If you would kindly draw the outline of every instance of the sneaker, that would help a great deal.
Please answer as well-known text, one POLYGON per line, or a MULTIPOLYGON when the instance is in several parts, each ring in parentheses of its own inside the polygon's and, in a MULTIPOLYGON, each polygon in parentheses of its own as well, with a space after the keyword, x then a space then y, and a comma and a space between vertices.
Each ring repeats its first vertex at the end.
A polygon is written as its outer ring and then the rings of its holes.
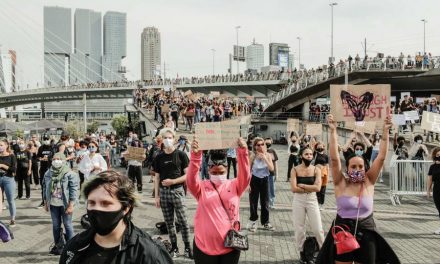
POLYGON ((55 245, 50 249, 49 254, 49 255, 53 255, 57 256, 61 255, 62 251, 63 250, 57 249, 59 248, 55 245))
POLYGON ((42 203, 35 208, 40 209, 44 207, 44 202, 40 202, 42 203))
POLYGON ((382 178, 380 178, 379 181, 379 183, 383 183, 384 182, 382 178))
POLYGON ((10 227, 15 227, 16 225, 16 221, 15 220, 11 220, 9 226, 10 227))
POLYGON ((180 256, 178 248, 174 249, 172 249, 170 253, 171 257, 174 258, 178 258, 180 256))
POLYGON ((257 223, 256 221, 252 221, 248 223, 247 228, 250 232, 256 232, 257 228, 257 223))
POLYGON ((270 231, 274 231, 276 229, 269 223, 265 223, 267 224, 264 224, 263 228, 266 230, 270 231))
POLYGON ((440 235, 440 229, 439 229, 435 231, 434 234, 439 235, 440 235))
POLYGON ((185 248, 184 254, 185 258, 193 259, 193 256, 191 248, 185 248))

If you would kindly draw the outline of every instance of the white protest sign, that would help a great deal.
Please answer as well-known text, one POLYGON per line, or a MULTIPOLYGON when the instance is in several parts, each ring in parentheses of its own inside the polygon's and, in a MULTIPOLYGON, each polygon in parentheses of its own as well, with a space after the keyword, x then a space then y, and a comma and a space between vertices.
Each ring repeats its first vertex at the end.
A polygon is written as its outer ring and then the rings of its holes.
POLYGON ((322 124, 318 124, 308 123, 306 127, 306 131, 307 135, 316 136, 321 136, 323 131, 322 126, 322 124))
POLYGON ((221 122, 197 123, 195 127, 195 135, 197 139, 201 150, 219 149, 236 148, 237 146, 237 140, 240 136, 240 123, 239 119, 230 120, 221 122))
POLYGON ((375 133, 376 127, 376 122, 372 121, 365 121, 361 122, 347 122, 345 123, 345 127, 354 131, 357 131, 369 134, 371 134, 375 133))
POLYGON ((404 115, 402 114, 396 114, 394 115, 393 116, 393 121, 392 119, 393 124, 397 125, 398 126, 406 125, 406 120, 404 115))
POLYGON ((407 111, 403 112, 404 116, 405 116, 405 120, 410 121, 412 121, 419 120, 419 116, 418 111, 414 111, 416 110, 412 111, 407 111))
POLYGON ((440 114, 437 114, 432 112, 424 111, 423 114, 421 125, 421 129, 430 131, 438 133, 440 132, 440 114))

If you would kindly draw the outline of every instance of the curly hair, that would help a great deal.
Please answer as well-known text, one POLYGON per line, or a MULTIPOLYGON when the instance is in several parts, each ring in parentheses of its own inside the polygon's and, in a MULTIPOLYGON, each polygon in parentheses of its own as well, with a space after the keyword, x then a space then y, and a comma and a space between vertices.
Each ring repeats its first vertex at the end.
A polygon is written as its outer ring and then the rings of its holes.
POLYGON ((440 151, 440 147, 435 147, 432 151, 432 160, 435 161, 436 154, 440 151))

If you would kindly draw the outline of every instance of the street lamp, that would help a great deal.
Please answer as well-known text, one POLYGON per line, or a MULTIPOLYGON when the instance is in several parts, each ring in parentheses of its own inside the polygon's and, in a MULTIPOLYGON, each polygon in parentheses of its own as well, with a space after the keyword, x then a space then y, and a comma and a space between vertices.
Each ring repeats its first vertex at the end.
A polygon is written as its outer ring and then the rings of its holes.
POLYGON ((214 76, 215 74, 215 54, 216 50, 215 49, 211 49, 212 53, 212 70, 214 76))
POLYGON ((426 52, 426 47, 425 45, 426 41, 425 28, 427 22, 429 22, 425 19, 420 20, 423 22, 423 54, 427 53, 426 52))
POLYGON ((329 4, 331 8, 331 62, 334 62, 333 55, 334 55, 333 52, 333 7, 337 5, 337 3, 335 2, 329 4))
POLYGON ((239 74, 239 45, 238 36, 239 28, 240 30, 241 26, 236 26, 235 29, 236 29, 236 33, 237 51, 236 50, 237 54, 236 54, 237 56, 237 74, 239 74))
POLYGON ((297 37, 298 41, 298 62, 299 66, 298 68, 300 71, 301 67, 301 38, 299 37, 297 37))

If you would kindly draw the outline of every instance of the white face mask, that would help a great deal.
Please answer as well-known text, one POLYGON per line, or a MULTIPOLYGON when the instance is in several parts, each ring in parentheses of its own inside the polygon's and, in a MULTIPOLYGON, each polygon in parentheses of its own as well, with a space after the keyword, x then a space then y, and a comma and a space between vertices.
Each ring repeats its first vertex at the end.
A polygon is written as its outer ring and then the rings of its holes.
POLYGON ((213 175, 209 174, 209 179, 215 184, 220 184, 224 183, 227 179, 227 174, 225 173, 226 174, 218 175, 213 175))
POLYGON ((419 144, 423 143, 422 142, 422 140, 417 140, 416 142, 419 144))
POLYGON ((61 160, 53 160, 52 162, 52 166, 55 168, 59 168, 63 165, 63 161, 61 160))
POLYGON ((49 145, 50 143, 50 141, 48 140, 46 140, 44 141, 43 142, 44 145, 49 145))
POLYGON ((169 138, 163 140, 164 147, 165 146, 167 148, 169 148, 173 146, 174 140, 172 139, 167 139, 169 138))

